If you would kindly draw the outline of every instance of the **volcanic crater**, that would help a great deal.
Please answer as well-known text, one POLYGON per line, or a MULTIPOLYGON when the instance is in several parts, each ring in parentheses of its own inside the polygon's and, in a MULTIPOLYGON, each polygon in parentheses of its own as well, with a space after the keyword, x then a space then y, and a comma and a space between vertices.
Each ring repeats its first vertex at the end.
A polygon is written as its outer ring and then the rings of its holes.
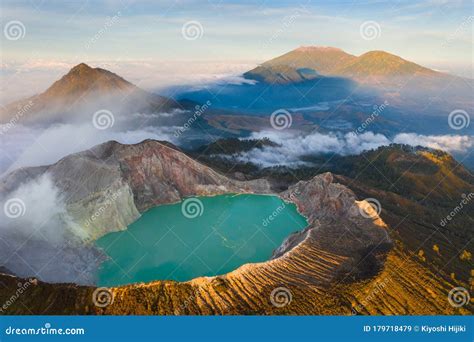
MULTIPOLYGON (((351 190, 335 182, 332 173, 320 174, 308 181, 301 181, 282 192, 276 192, 267 180, 238 181, 227 177, 194 160, 169 143, 147 140, 139 144, 125 145, 112 141, 97 146, 89 150, 65 157, 53 165, 19 170, 11 173, 2 180, 2 191, 9 192, 26 182, 48 174, 65 199, 68 214, 74 222, 86 228, 83 243, 93 241, 109 232, 123 230, 147 210, 159 205, 179 202, 188 197, 228 194, 272 194, 278 196, 287 203, 293 203, 309 223, 304 230, 293 233, 275 250, 271 259, 265 262, 246 264, 225 275, 196 278, 186 282, 162 280, 121 286, 108 289, 113 296, 113 304, 103 308, 91 306, 92 297, 77 296, 75 305, 94 312, 127 314, 146 312, 169 314, 193 314, 266 312, 271 305, 268 299, 274 289, 283 287, 298 304, 297 312, 309 312, 304 299, 322 289, 370 278, 380 272, 392 244, 385 225, 371 205, 364 201, 357 201, 351 190), (132 306, 128 301, 144 291, 148 292, 132 306), (77 181, 82 181, 82 187, 77 188, 77 181), (114 202, 109 200, 114 193, 114 202), (102 209, 107 203, 107 211, 102 209)), ((52 284, 40 282, 42 290, 54 288, 61 292, 73 290, 85 294, 95 290, 94 286, 60 284, 52 279, 40 279, 52 284)), ((51 309, 57 306, 63 299, 55 297, 50 304, 51 309)), ((6 265, 13 273, 15 265, 6 265)))

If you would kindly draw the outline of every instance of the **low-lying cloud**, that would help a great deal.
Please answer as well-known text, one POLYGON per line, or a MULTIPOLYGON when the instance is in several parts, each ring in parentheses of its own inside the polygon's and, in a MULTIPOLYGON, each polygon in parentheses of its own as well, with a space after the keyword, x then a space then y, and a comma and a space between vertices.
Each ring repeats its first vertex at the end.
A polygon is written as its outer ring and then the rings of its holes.
MULTIPOLYGON (((304 135, 300 132, 271 130, 267 131, 254 132, 249 138, 254 139, 268 138, 279 145, 274 147, 255 148, 249 151, 232 156, 242 162, 250 162, 265 167, 280 165, 297 167, 307 163, 300 158, 325 153, 334 153, 342 155, 359 154, 364 151, 395 143, 429 147, 446 151, 450 153, 464 153, 474 147, 474 137, 465 135, 421 135, 413 133, 401 133, 390 139, 383 134, 368 132, 361 134, 322 133, 314 132, 304 135)), ((179 126, 150 126, 128 130, 111 129, 101 130, 96 129, 90 122, 81 124, 59 124, 45 129, 17 126, 4 135, 0 135, 0 140, 3 151, 0 157, 0 173, 6 173, 20 167, 46 165, 54 163, 68 154, 79 152, 104 142, 114 140, 126 144, 133 144, 148 139, 164 140, 179 145, 180 140, 175 133, 179 126)))
POLYGON ((415 146, 419 145, 436 149, 440 149, 452 153, 459 152, 463 153, 474 147, 474 137, 465 135, 466 136, 456 135, 440 135, 436 136, 432 135, 427 136, 425 135, 420 135, 413 133, 402 133, 395 136, 392 142, 415 146))
POLYGON ((325 134, 315 132, 305 135, 298 133, 286 131, 263 131, 251 134, 250 139, 261 139, 266 137, 280 146, 266 146, 262 148, 255 148, 249 151, 231 156, 241 162, 250 162, 265 167, 280 165, 295 167, 306 164, 302 157, 326 153, 334 153, 342 155, 359 154, 364 151, 373 149, 393 143, 405 144, 415 146, 423 146, 442 150, 452 153, 463 153, 474 147, 474 137, 470 136, 448 135, 428 136, 411 133, 404 133, 396 135, 393 139, 389 139, 385 135, 369 132, 357 135, 352 133, 342 134, 333 133, 325 134))
POLYGON ((92 123, 86 123, 82 124, 63 124, 55 125, 45 129, 20 126, 15 127, 6 134, 0 136, 1 147, 5 152, 1 154, 0 165, 0 173, 11 171, 20 167, 46 165, 54 163, 66 155, 82 151, 104 142, 114 140, 126 144, 131 144, 140 142, 146 139, 166 140, 172 142, 177 142, 174 133, 179 127, 170 126, 162 127, 153 127, 149 126, 132 130, 117 130, 111 129, 99 130, 94 127, 92 123))

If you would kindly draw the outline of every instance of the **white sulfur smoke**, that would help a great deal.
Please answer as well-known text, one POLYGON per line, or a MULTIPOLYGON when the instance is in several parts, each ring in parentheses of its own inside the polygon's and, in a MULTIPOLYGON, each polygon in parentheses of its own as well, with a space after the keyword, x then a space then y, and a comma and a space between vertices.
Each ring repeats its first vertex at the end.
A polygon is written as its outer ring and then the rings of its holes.
POLYGON ((86 234, 81 227, 73 222, 68 213, 61 194, 49 174, 44 174, 35 179, 24 183, 11 193, 1 193, 0 204, 2 209, 0 213, 0 266, 5 267, 16 275, 24 277, 37 277, 44 281, 57 282, 73 282, 83 284, 93 284, 95 271, 102 255, 94 248, 78 243, 86 234))

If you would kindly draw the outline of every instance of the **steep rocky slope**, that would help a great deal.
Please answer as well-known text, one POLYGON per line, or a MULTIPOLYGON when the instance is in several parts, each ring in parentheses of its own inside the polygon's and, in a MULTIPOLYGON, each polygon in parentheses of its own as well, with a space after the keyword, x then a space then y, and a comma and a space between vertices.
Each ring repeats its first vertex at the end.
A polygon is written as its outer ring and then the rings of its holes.
MULTIPOLYGON (((457 308, 449 304, 447 297, 453 285, 448 282, 438 279, 437 275, 397 248, 387 254, 383 270, 373 277, 355 282, 333 282, 321 284, 306 281, 301 278, 294 282, 283 276, 294 275, 290 272, 282 274, 269 273, 272 269, 268 262, 266 268, 258 268, 253 272, 254 265, 247 265, 223 277, 199 278, 187 283, 179 283, 162 281, 101 290, 104 297, 105 308, 98 307, 94 301, 97 288, 65 284, 47 284, 33 279, 23 295, 13 302, 1 314, 139 314, 172 315, 207 314, 251 314, 274 315, 295 314, 318 315, 351 315, 355 314, 386 315, 395 315, 472 314, 474 310, 472 304, 457 308), (272 291, 283 287, 291 292, 281 291, 281 308, 272 304, 272 291)), ((331 277, 335 267, 345 259, 320 251, 313 250, 308 256, 286 260, 300 265, 310 259, 315 261, 311 265, 316 267, 309 276, 331 277)), ((5 302, 14 296, 20 283, 28 280, 6 275, 0 275, 0 301, 5 302)), ((287 266, 287 262, 281 262, 281 266, 287 266)))

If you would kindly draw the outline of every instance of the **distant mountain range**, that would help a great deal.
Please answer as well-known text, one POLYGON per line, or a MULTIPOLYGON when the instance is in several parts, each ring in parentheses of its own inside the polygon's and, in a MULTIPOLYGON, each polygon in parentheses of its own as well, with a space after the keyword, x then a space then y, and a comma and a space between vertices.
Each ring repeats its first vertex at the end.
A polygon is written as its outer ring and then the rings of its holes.
POLYGON ((371 93, 385 99, 404 110, 430 116, 444 115, 457 108, 472 108, 474 104, 472 93, 474 83, 472 79, 464 78, 433 70, 384 51, 370 51, 359 56, 351 55, 338 48, 309 46, 298 48, 283 55, 266 62, 244 74, 245 77, 269 84, 294 84, 318 81, 325 77, 336 77, 357 82, 360 86, 369 87, 371 93))
MULTIPOLYGON (((448 124, 448 114, 457 109, 465 110, 469 115, 469 109, 474 107, 473 80, 433 70, 384 51, 370 51, 359 56, 355 56, 337 48, 308 46, 298 48, 283 55, 270 60, 243 74, 246 79, 254 81, 253 85, 246 83, 239 85, 228 84, 224 86, 210 87, 211 92, 220 94, 214 100, 214 106, 233 113, 222 113, 217 117, 211 118, 211 124, 216 127, 242 132, 249 131, 247 120, 235 117, 240 114, 267 117, 275 110, 283 108, 295 115, 302 115, 304 120, 297 120, 305 126, 309 122, 324 131, 352 131, 367 119, 372 113, 374 108, 384 103, 388 104, 369 129, 388 136, 407 131, 423 134, 446 134, 474 132, 471 127, 455 133, 448 124)), ((201 102, 210 97, 210 90, 185 90, 177 98, 201 102)))
MULTIPOLYGON (((356 57, 337 48, 309 46, 299 48, 266 62, 242 75, 246 78, 253 80, 255 84, 225 84, 197 90, 187 88, 177 92, 174 99, 147 92, 112 72, 99 68, 93 68, 83 63, 76 66, 42 93, 11 104, 0 110, 0 123, 7 123, 13 120, 22 124, 37 123, 44 124, 89 121, 94 113, 104 109, 112 112, 123 128, 132 129, 141 125, 144 121, 151 126, 183 126, 197 106, 211 100, 212 105, 199 115, 199 129, 206 128, 206 136, 248 136, 250 132, 271 128, 268 118, 275 110, 284 109, 293 114, 293 128, 301 131, 339 132, 346 133, 352 131, 364 123, 381 104, 387 104, 367 130, 393 137, 400 132, 414 132, 420 134, 473 134, 472 126, 460 131, 453 131, 448 124, 447 115, 454 110, 474 108, 474 100, 472 96, 473 80, 438 72, 383 51, 371 51, 356 57), (187 111, 187 115, 174 115, 187 111)), ((191 139, 200 139, 199 132, 194 132, 191 139)))
POLYGON ((429 69, 384 51, 372 51, 365 53, 358 57, 347 53, 340 49, 331 47, 319 47, 309 46, 296 49, 262 64, 256 68, 247 72, 244 76, 269 83, 289 83, 302 82, 324 76, 336 76, 349 78, 361 82, 386 82, 395 78, 411 76, 422 77, 445 77, 454 78, 452 76, 429 69))

